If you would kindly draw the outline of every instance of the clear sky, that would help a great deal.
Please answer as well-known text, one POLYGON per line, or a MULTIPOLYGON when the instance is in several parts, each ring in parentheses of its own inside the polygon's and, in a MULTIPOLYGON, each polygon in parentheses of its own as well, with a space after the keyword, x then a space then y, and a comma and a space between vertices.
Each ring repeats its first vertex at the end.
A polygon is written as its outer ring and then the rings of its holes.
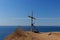
POLYGON ((32 11, 32 9, 34 13, 34 17, 38 19, 35 20, 35 25, 48 26, 60 26, 60 0, 0 0, 0 25, 9 25, 7 26, 12 25, 24 25, 22 26, 26 25, 30 25, 30 20, 28 19, 28 15, 30 15, 30 14, 32 11))

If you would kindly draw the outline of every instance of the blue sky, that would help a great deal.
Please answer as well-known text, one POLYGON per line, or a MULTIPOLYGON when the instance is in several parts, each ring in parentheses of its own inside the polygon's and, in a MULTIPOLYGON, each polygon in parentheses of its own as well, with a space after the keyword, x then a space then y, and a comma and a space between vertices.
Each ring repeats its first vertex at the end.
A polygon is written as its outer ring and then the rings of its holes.
POLYGON ((24 25, 22 26, 26 25, 30 25, 30 21, 28 17, 28 15, 30 15, 33 9, 34 15, 34 17, 38 19, 35 20, 35 25, 48 26, 60 26, 60 0, 0 0, 0 25, 9 25, 7 26, 11 25, 9 26, 14 25, 24 25))

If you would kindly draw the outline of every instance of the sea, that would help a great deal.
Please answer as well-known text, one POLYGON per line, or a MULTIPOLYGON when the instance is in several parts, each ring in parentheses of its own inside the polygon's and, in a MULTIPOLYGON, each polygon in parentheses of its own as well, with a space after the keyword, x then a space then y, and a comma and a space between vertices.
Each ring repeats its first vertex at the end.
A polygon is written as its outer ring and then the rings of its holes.
MULTIPOLYGON (((60 32, 60 26, 36 26, 32 27, 33 31, 46 32, 60 32)), ((5 37, 9 35, 16 30, 17 26, 0 26, 0 40, 4 40, 5 37)), ((25 31, 29 31, 30 30, 30 26, 20 26, 20 30, 21 29, 25 31)))

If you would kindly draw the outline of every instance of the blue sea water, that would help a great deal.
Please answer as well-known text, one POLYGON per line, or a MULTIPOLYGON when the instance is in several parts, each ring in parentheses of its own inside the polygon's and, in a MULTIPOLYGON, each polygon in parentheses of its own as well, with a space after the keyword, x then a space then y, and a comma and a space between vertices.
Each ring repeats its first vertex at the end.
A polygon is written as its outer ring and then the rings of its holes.
MULTIPOLYGON (((4 38, 13 32, 14 32, 17 27, 18 26, 0 26, 0 40, 4 40, 4 38)), ((36 30, 42 32, 60 32, 60 26, 35 26, 34 25, 33 30, 36 30)), ((30 26, 20 26, 21 29, 25 31, 29 31, 30 30, 30 26)))

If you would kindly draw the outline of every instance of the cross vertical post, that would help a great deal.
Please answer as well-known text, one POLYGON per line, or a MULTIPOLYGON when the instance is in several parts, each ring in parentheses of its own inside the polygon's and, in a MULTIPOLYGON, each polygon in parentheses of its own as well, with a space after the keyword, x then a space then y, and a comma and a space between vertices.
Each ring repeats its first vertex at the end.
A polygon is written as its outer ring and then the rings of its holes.
POLYGON ((32 32, 33 31, 32 27, 34 26, 33 20, 35 19, 33 16, 33 10, 31 16, 27 16, 31 19, 31 24, 30 31, 32 32))

